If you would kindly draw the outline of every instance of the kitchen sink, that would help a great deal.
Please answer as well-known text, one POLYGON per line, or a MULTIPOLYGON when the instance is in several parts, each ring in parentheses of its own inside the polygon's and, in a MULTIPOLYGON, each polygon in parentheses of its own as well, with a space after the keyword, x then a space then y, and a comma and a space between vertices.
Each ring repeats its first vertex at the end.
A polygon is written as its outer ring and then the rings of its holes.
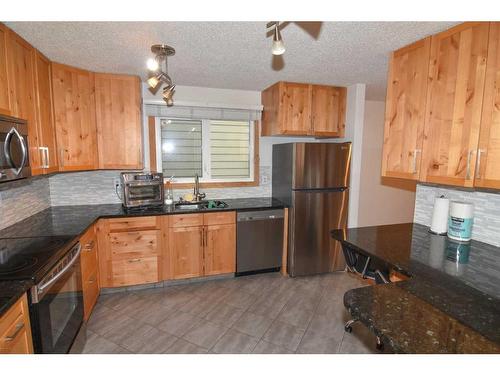
POLYGON ((175 208, 180 209, 186 209, 190 210, 197 209, 204 209, 208 207, 209 202, 210 201, 206 200, 205 201, 193 202, 189 202, 185 201, 177 202, 175 204, 175 208))
POLYGON ((175 208, 178 209, 194 210, 199 209, 216 209, 225 208, 228 206, 227 203, 219 200, 203 200, 198 202, 194 202, 180 201, 175 203, 175 208), (212 203, 212 205, 209 204, 212 203))

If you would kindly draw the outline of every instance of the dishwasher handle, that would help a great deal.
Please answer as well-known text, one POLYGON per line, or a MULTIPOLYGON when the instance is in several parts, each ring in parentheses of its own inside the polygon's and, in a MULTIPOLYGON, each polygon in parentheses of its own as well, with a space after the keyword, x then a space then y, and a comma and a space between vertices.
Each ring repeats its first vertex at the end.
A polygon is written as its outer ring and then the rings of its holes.
POLYGON ((237 215, 237 221, 240 222, 255 221, 266 220, 270 220, 283 219, 284 215, 283 210, 262 210, 258 211, 239 212, 237 215))

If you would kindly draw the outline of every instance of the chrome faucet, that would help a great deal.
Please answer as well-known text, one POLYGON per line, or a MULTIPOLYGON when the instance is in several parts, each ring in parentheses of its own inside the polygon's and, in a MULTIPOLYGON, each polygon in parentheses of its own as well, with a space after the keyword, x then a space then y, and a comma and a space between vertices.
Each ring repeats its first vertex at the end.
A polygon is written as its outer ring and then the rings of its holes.
POLYGON ((202 200, 206 197, 206 194, 204 193, 200 193, 199 184, 199 178, 198 174, 195 174, 195 179, 193 195, 194 195, 194 201, 198 202, 202 200))

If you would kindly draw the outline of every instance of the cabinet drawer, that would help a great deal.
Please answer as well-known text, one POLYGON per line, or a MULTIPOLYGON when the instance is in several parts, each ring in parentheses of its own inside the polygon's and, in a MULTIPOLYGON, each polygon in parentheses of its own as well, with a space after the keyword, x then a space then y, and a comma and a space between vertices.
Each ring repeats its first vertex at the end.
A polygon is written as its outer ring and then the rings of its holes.
POLYGON ((27 305, 27 298, 25 294, 0 318, 0 353, 5 354, 26 354, 33 353, 33 348, 31 336, 31 331, 29 319, 29 313, 27 305))
POLYGON ((227 224, 231 224, 235 223, 235 211, 230 211, 232 212, 223 212, 207 213, 203 215, 203 221, 204 225, 214 225, 227 224))
POLYGON ((110 232, 115 232, 132 230, 137 229, 159 229, 159 217, 153 216, 147 216, 143 217, 120 218, 112 219, 108 219, 109 228, 110 232))
POLYGON ((118 260, 113 260, 111 265, 112 273, 112 283, 113 287, 132 285, 151 283, 158 282, 158 257, 145 257, 143 258, 126 259, 118 260))
POLYGON ((150 230, 144 231, 118 232, 109 234, 109 241, 112 260, 121 259, 139 258, 147 256, 155 256, 159 255, 160 231, 158 230, 150 230))
POLYGON ((89 279, 84 279, 83 284, 83 289, 84 311, 84 320, 88 320, 93 309, 97 301, 99 294, 99 287, 97 275, 97 269, 87 278, 89 279))
POLYGON ((169 224, 170 227, 186 227, 199 226, 203 225, 203 214, 182 214, 180 215, 174 215, 170 217, 169 224))

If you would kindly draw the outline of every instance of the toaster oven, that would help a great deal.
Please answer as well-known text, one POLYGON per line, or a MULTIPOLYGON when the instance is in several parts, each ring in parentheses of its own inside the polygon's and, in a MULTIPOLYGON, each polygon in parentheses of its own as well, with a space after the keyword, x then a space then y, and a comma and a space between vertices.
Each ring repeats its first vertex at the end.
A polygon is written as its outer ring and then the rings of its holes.
POLYGON ((164 204, 164 197, 163 174, 155 172, 121 172, 122 198, 122 203, 125 208, 134 208, 154 206, 160 206, 164 204))

